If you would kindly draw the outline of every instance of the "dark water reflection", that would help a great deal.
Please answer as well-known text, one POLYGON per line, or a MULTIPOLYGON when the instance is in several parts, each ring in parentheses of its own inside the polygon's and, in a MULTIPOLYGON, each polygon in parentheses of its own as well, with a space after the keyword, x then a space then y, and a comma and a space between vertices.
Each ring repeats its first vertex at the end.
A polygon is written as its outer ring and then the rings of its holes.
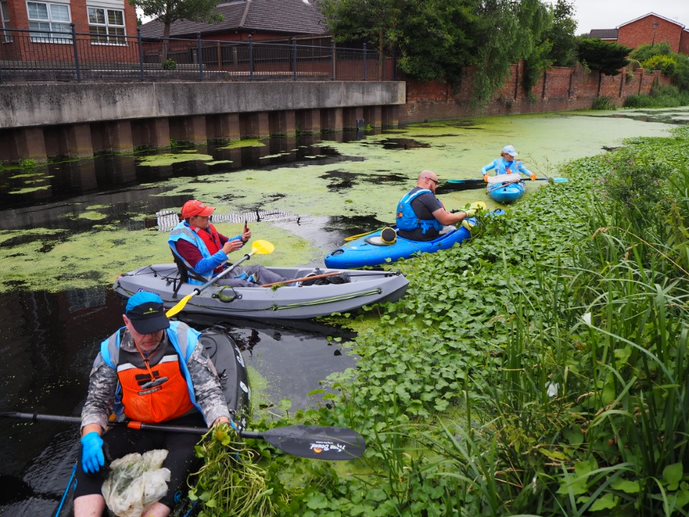
MULTIPOLYGON (((15 208, 70 199, 83 194, 116 190, 165 180, 174 177, 190 177, 217 172, 228 172, 249 168, 261 168, 268 169, 303 164, 325 164, 348 160, 359 160, 363 158, 342 156, 328 143, 313 135, 302 135, 298 137, 275 137, 256 142, 256 146, 233 149, 223 149, 227 143, 213 143, 206 146, 189 147, 179 146, 172 152, 181 153, 185 151, 211 155, 214 162, 189 161, 154 167, 138 165, 140 159, 151 154, 163 154, 171 151, 142 151, 135 155, 101 155, 94 159, 76 160, 55 157, 46 165, 16 167, 5 170, 0 168, 0 204, 5 208, 15 208)), ((338 141, 348 141, 360 139, 362 134, 354 132, 344 132, 332 136, 338 141)))

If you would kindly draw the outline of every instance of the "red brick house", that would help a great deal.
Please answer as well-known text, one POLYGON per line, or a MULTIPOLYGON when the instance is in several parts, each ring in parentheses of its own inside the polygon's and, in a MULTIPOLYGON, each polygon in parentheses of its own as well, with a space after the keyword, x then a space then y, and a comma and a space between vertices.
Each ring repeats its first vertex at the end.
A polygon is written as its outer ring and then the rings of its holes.
POLYGON ((50 60, 59 59, 70 51, 73 44, 71 30, 72 23, 86 60, 91 49, 96 49, 101 59, 110 58, 114 59, 131 53, 128 49, 131 42, 127 37, 135 38, 137 33, 137 21, 135 9, 127 0, 0 0, 0 58, 14 60, 50 60))
POLYGON ((683 24, 652 12, 633 20, 626 22, 614 29, 595 29, 590 31, 589 37, 617 43, 633 49, 637 48, 643 45, 650 45, 662 43, 668 44, 673 52, 689 54, 689 32, 683 24))

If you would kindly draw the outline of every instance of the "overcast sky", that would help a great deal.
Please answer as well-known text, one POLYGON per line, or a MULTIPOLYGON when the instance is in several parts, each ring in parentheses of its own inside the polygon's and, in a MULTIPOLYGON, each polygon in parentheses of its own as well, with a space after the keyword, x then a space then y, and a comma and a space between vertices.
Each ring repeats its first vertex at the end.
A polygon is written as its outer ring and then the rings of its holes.
POLYGON ((651 12, 655 13, 684 25, 689 31, 689 0, 572 0, 576 11, 575 18, 578 23, 576 34, 588 33, 592 29, 611 29, 651 12))

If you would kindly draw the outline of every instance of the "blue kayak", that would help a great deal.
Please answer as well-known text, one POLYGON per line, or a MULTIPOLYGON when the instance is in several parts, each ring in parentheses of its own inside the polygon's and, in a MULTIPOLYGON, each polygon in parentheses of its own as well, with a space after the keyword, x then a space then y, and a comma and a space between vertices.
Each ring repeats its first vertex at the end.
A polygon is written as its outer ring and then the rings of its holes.
MULTIPOLYGON (((461 225, 458 229, 430 241, 414 241, 398 236, 393 244, 386 244, 381 238, 382 230, 367 235, 346 244, 330 253, 325 259, 325 264, 327 268, 348 269, 379 265, 389 262, 393 262, 403 258, 408 258, 417 253, 431 253, 452 248, 456 244, 462 243, 471 237, 471 233, 461 225)), ((475 224, 477 219, 471 218, 469 222, 475 224)))
POLYGON ((525 187, 522 182, 514 183, 502 185, 491 185, 487 187, 487 192, 490 198, 501 204, 510 204, 516 202, 524 196, 525 192, 525 187))

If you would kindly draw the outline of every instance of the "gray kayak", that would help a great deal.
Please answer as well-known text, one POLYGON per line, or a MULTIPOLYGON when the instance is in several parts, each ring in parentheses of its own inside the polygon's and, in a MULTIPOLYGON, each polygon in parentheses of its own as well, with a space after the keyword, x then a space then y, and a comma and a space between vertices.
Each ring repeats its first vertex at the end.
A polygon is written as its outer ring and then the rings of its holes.
MULTIPOLYGON (((299 279, 311 275, 316 279, 272 287, 235 287, 212 285, 191 298, 184 308, 184 312, 233 317, 259 319, 307 319, 337 313, 353 312, 365 305, 398 300, 403 296, 408 285, 407 279, 401 273, 386 271, 348 270, 302 267, 298 268, 268 268, 288 279, 299 279), (324 278, 320 275, 331 275, 324 278)), ((169 308, 175 305, 185 296, 192 293, 197 286, 185 283, 181 285, 176 264, 159 264, 144 267, 121 276, 114 284, 115 291, 121 295, 128 297, 141 290, 157 293, 169 308)))

